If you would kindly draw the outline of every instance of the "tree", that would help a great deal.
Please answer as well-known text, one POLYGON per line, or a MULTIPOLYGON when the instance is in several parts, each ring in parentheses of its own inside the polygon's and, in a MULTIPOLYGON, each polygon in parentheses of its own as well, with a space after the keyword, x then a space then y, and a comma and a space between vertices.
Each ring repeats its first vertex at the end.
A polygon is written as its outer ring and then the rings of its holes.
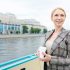
POLYGON ((1 19, 0 22, 1 24, 1 19))
POLYGON ((47 29, 44 28, 43 31, 43 33, 47 33, 47 29))
POLYGON ((34 28, 32 27, 31 26, 30 33, 34 33, 34 28))
POLYGON ((21 27, 23 28, 22 32, 24 33, 22 34, 27 33, 28 33, 28 27, 26 26, 21 27))
POLYGON ((20 34, 20 31, 18 30, 17 29, 16 34, 20 34))
POLYGON ((37 28, 35 28, 31 27, 30 33, 40 33, 41 29, 37 28))

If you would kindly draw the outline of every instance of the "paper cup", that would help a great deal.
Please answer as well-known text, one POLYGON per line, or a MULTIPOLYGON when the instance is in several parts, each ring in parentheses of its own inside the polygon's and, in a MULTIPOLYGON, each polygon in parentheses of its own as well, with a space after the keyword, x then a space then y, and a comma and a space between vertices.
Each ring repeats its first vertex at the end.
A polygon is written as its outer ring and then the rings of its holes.
POLYGON ((44 54, 46 50, 46 47, 40 46, 38 49, 40 57, 40 58, 44 58, 43 52, 44 54))

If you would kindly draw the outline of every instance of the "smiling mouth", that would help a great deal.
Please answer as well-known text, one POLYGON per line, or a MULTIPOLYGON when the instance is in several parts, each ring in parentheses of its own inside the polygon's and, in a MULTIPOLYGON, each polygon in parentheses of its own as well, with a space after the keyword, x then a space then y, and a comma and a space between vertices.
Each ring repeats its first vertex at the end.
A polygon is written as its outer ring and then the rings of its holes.
POLYGON ((61 23, 64 21, 57 21, 55 22, 61 23))

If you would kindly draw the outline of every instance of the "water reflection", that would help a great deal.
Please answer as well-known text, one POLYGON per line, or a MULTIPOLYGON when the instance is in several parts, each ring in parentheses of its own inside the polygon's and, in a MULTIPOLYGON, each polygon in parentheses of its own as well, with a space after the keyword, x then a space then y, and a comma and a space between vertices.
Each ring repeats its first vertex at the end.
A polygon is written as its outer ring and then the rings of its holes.
POLYGON ((43 45, 44 41, 44 37, 31 37, 33 38, 29 37, 31 38, 16 38, 4 39, 0 39, 0 63, 10 60, 16 58, 21 57, 25 55, 31 54, 36 52, 37 48, 41 45, 43 45))

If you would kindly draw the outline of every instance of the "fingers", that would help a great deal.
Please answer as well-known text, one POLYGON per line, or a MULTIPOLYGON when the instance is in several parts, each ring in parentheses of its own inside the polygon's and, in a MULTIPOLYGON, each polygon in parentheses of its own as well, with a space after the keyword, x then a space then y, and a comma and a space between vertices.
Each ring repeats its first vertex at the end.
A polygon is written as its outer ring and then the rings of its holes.
POLYGON ((37 51, 37 53, 34 53, 35 55, 39 57, 40 55, 40 51, 37 51))
POLYGON ((38 59, 41 61, 43 61, 43 59, 41 58, 38 59))
POLYGON ((46 56, 46 53, 44 52, 42 52, 42 55, 46 56))

